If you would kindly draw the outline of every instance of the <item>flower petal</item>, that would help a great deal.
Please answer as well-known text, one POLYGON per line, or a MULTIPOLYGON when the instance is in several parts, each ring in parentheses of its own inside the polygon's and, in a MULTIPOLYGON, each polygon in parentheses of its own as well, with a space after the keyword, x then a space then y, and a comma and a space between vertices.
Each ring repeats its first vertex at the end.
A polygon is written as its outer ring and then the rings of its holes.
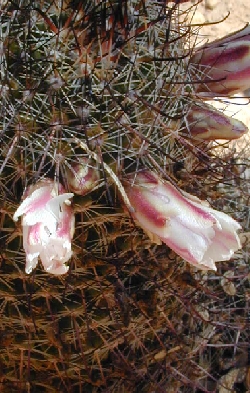
MULTIPOLYGON (((15 213, 13 217, 13 221, 17 221, 19 217, 30 212, 34 214, 34 217, 37 217, 39 215, 39 211, 41 211, 40 215, 44 213, 44 207, 51 197, 50 189, 47 187, 41 187, 43 188, 36 189, 31 195, 24 199, 24 200, 18 208, 15 213)), ((39 222, 39 220, 35 218, 33 220, 34 223, 39 222)))
POLYGON ((152 241, 158 244, 162 241, 175 251, 179 255, 190 263, 201 269, 211 269, 216 270, 215 262, 226 260, 230 259, 234 253, 241 247, 237 231, 241 226, 234 220, 223 212, 219 212, 213 209, 205 202, 185 192, 179 192, 173 185, 168 182, 164 182, 153 173, 148 171, 144 171, 137 174, 130 186, 125 185, 126 191, 134 210, 132 214, 136 221, 146 232, 152 241))

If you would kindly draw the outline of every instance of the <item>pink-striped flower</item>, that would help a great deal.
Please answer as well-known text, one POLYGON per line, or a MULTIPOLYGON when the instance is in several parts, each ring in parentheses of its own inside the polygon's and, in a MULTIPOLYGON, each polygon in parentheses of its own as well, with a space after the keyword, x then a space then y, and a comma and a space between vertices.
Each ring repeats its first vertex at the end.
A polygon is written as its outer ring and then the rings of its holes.
POLYGON ((247 126, 239 120, 227 116, 222 112, 209 105, 205 104, 204 102, 200 103, 198 102, 192 105, 186 116, 186 122, 189 134, 198 139, 207 140, 223 139, 227 140, 231 140, 239 138, 248 131, 247 126))
POLYGON ((74 217, 72 208, 71 208, 69 199, 73 197, 73 193, 65 193, 62 185, 49 179, 45 179, 28 188, 25 194, 25 198, 14 214, 13 218, 15 222, 22 215, 23 239, 23 244, 26 255, 26 264, 25 271, 29 274, 37 266, 39 256, 45 270, 49 273, 59 275, 67 272, 69 267, 64 264, 70 259, 72 254, 71 247, 71 242, 74 231, 74 217))
POLYGON ((126 191, 132 205, 135 210, 132 214, 136 221, 150 237, 151 241, 161 245, 161 241, 166 244, 185 260, 201 269, 209 269, 216 270, 215 262, 229 260, 233 255, 241 246, 237 231, 241 227, 236 221, 226 214, 213 209, 206 203, 187 193, 178 191, 171 183, 163 181, 152 172, 148 171, 143 171, 130 178, 130 184, 126 186, 126 191))
POLYGON ((195 53, 191 56, 190 63, 198 67, 203 72, 200 76, 201 82, 197 87, 197 92, 210 92, 211 96, 221 95, 226 96, 232 95, 250 88, 250 26, 248 26, 241 30, 213 42, 207 44, 197 49, 195 53))

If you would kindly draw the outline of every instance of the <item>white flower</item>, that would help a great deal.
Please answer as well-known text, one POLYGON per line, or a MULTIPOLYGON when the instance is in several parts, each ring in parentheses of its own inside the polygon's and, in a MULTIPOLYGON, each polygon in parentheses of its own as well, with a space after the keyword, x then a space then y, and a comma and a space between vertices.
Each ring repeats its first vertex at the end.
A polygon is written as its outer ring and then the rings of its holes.
POLYGON ((178 191, 171 183, 162 181, 157 175, 149 171, 144 171, 137 174, 133 183, 131 177, 131 184, 125 187, 129 199, 135 211, 132 215, 140 226, 145 230, 152 242, 159 244, 163 242, 166 244, 185 260, 201 269, 209 269, 216 270, 215 262, 229 260, 233 255, 241 246, 237 231, 241 227, 236 221, 226 214, 213 209, 206 203, 187 193, 178 191))
POLYGON ((30 186, 25 194, 26 197, 16 211, 13 217, 13 221, 17 221, 20 216, 22 216, 23 236, 23 244, 26 255, 26 264, 25 271, 29 274, 37 266, 39 256, 45 270, 50 273, 59 275, 67 272, 69 267, 64 264, 70 259, 72 254, 71 247, 71 241, 74 231, 74 217, 72 207, 71 209, 69 198, 73 197, 73 193, 64 193, 63 186, 49 179, 38 181, 36 185, 30 186))

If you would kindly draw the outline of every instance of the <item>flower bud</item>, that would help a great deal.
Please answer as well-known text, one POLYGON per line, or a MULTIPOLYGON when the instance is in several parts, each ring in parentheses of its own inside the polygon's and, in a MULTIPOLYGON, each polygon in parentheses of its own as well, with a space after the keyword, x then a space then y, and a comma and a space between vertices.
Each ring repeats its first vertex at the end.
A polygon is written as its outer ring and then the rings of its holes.
POLYGON ((60 183, 56 183, 50 179, 46 179, 40 181, 36 184, 29 187, 25 193, 25 198, 14 214, 13 219, 15 222, 22 215, 23 239, 23 244, 26 255, 26 265, 25 270, 27 274, 31 273, 38 263, 39 256, 45 270, 49 273, 59 275, 67 272, 69 267, 64 264, 70 259, 72 254, 71 247, 71 242, 74 231, 74 217, 72 207, 71 209, 69 198, 73 197, 73 193, 64 193, 64 189, 60 183))
POLYGON ((210 140, 208 141, 219 139, 231 140, 239 138, 249 130, 246 125, 240 121, 236 119, 227 116, 222 112, 209 105, 203 103, 201 104, 193 104, 188 112, 186 116, 186 122, 188 131, 193 138, 204 140, 210 140))
POLYGON ((95 188, 98 182, 100 175, 98 169, 94 165, 96 164, 91 165, 89 160, 86 158, 81 158, 80 162, 76 164, 71 166, 67 171, 67 180, 69 189, 76 194, 81 195, 85 195, 94 188, 95 188))
POLYGON ((229 260, 233 255, 241 246, 237 231, 241 228, 239 224, 229 216, 223 213, 213 209, 206 203, 187 193, 178 191, 171 183, 162 181, 157 175, 149 171, 143 171, 130 178, 130 184, 125 186, 128 197, 135 210, 132 215, 136 221, 150 237, 151 241, 159 244, 163 242, 166 244, 185 260, 190 263, 201 269, 209 269, 216 270, 215 262, 229 260))
POLYGON ((197 92, 210 92, 211 96, 221 95, 226 96, 232 95, 250 88, 250 29, 249 26, 242 30, 205 45, 200 48, 191 56, 190 63, 198 67, 202 73, 200 73, 201 82, 197 86, 197 92))

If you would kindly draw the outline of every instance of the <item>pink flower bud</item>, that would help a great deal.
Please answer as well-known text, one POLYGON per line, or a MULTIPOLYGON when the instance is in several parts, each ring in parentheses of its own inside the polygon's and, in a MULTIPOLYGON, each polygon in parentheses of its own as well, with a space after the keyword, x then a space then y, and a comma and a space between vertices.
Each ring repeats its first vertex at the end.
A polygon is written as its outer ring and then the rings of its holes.
POLYGON ((229 260, 232 256, 241 246, 239 238, 236 231, 241 228, 239 224, 229 216, 224 213, 212 209, 208 204, 189 194, 184 192, 179 192, 170 182, 164 182, 154 173, 147 171, 136 174, 134 184, 131 176, 131 184, 126 186, 126 191, 131 203, 135 210, 132 214, 134 218, 149 236, 152 241, 158 244, 162 242, 166 244, 185 260, 201 269, 209 269, 216 270, 215 262, 229 260))
POLYGON ((201 82, 197 87, 197 92, 210 92, 210 95, 214 96, 219 95, 232 95, 250 88, 250 28, 249 26, 244 29, 205 45, 197 50, 191 57, 190 63, 200 67, 198 68, 203 72, 200 75, 201 82))
POLYGON ((36 185, 29 187, 25 193, 25 198, 14 214, 13 219, 15 222, 22 215, 23 239, 23 244, 26 255, 26 265, 25 270, 27 274, 31 273, 38 263, 39 256, 45 270, 49 273, 59 275, 67 272, 69 267, 64 264, 70 259, 72 254, 71 247, 71 241, 74 231, 74 217, 72 208, 70 206, 69 198, 73 197, 73 193, 64 193, 64 189, 60 183, 56 183, 49 179, 39 181, 36 185))
POLYGON ((100 177, 99 172, 96 167, 90 164, 90 161, 86 158, 82 158, 79 163, 72 166, 67 171, 67 176, 68 186, 70 190, 76 194, 81 195, 85 195, 95 187, 100 177))
POLYGON ((227 140, 231 140, 239 138, 249 130, 241 121, 227 116, 222 112, 207 104, 203 103, 199 104, 193 104, 186 116, 186 121, 189 134, 197 139, 208 140, 223 139, 227 140))

